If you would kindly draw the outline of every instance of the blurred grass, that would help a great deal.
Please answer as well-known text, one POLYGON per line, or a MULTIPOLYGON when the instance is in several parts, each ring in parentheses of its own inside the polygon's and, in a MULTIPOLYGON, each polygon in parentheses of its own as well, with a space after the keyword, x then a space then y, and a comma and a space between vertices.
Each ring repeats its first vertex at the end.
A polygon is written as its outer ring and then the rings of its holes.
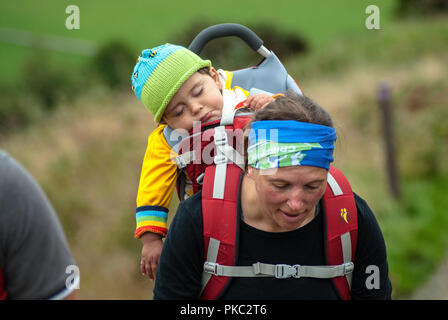
MULTIPOLYGON (((348 37, 361 34, 365 31, 364 23, 367 16, 365 9, 368 5, 375 4, 381 8, 381 27, 387 27, 390 23, 395 2, 387 0, 355 0, 323 1, 303 0, 299 1, 281 0, 276 1, 262 0, 241 1, 235 0, 228 0, 224 6, 219 2, 202 0, 169 2, 159 1, 130 0, 123 2, 114 2, 103 0, 90 1, 86 0, 75 1, 80 9, 80 30, 66 30, 65 21, 68 16, 64 11, 67 6, 74 3, 70 0, 47 0, 43 1, 25 0, 19 2, 0 1, 0 29, 5 28, 31 32, 35 34, 37 42, 40 36, 50 35, 91 41, 100 46, 112 40, 119 40, 130 46, 136 57, 142 49, 171 41, 174 35, 179 35, 196 21, 204 19, 204 11, 207 20, 216 23, 232 22, 250 26, 254 23, 263 23, 276 26, 281 30, 297 32, 308 40, 312 48, 322 48, 337 35, 346 34, 348 37)), ((19 79, 18 71, 25 56, 32 55, 33 49, 0 42, 0 84, 15 84, 19 79)), ((66 53, 47 52, 50 59, 59 65, 80 66, 89 58, 66 53)))
POLYGON ((394 296, 403 298, 409 296, 416 287, 423 284, 445 255, 447 248, 448 236, 446 232, 448 224, 448 217, 445 212, 448 202, 445 195, 448 190, 448 176, 441 176, 436 178, 414 181, 403 181, 403 203, 390 202, 390 207, 386 212, 388 216, 383 218, 382 226, 388 245, 388 255, 390 263, 390 274, 395 286, 394 296))
MULTIPOLYGON (((428 20, 412 20, 396 23, 379 31, 360 31, 359 35, 337 37, 318 48, 309 56, 298 57, 284 62, 288 70, 305 92, 330 111, 334 118, 339 135, 334 163, 349 177, 355 191, 367 200, 377 216, 385 237, 395 297, 403 298, 423 282, 440 260, 447 248, 447 217, 444 213, 448 203, 444 196, 448 189, 446 165, 439 159, 435 173, 427 170, 425 163, 440 151, 441 159, 446 159, 446 116, 448 80, 446 70, 448 55, 447 26, 446 17, 428 20), (388 81, 392 89, 403 191, 402 202, 393 200, 388 190, 384 164, 381 121, 376 101, 377 84, 382 80, 388 81), (423 100, 415 102, 415 94, 423 100)), ((141 246, 138 240, 133 239, 135 201, 140 170, 148 135, 154 127, 151 117, 138 100, 129 93, 102 91, 98 89, 65 104, 49 117, 19 132, 9 135, 0 136, 0 146, 19 160, 40 182, 56 208, 67 234, 73 253, 81 271, 80 297, 86 299, 147 299, 152 297, 152 282, 141 276, 138 269, 141 246)), ((171 213, 177 203, 173 200, 171 213)))
POLYGON ((316 78, 338 76, 342 73, 347 72, 347 67, 356 68, 366 68, 370 71, 370 65, 375 66, 379 65, 401 69, 410 63, 429 55, 439 55, 448 53, 448 24, 445 16, 436 16, 431 19, 417 18, 397 22, 379 30, 363 30, 357 35, 340 36, 337 40, 329 42, 326 46, 318 47, 312 54, 299 57, 287 62, 288 70, 293 70, 298 79, 314 80, 316 78))

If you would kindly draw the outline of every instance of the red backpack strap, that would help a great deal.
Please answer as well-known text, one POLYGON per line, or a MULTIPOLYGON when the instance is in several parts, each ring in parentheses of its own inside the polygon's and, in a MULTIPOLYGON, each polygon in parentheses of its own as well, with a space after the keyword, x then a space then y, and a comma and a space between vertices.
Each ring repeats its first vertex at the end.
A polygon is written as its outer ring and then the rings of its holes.
MULTIPOLYGON (((213 165, 206 167, 203 183, 202 196, 203 228, 204 250, 204 261, 216 263, 231 266, 235 265, 236 260, 237 228, 237 211, 238 189, 239 181, 242 171, 236 164, 228 163, 226 173, 226 181, 224 193, 224 197, 221 199, 214 197, 214 192, 215 178, 217 166, 213 165)), ((203 283, 203 290, 201 294, 201 299, 213 300, 217 299, 226 286, 231 281, 229 277, 216 276, 204 272, 202 281, 203 283)))
POLYGON ((7 292, 5 291, 4 284, 5 281, 4 280, 2 269, 0 267, 0 300, 5 300, 7 297, 7 292))
MULTIPOLYGON (((324 194, 324 199, 327 242, 327 256, 329 265, 337 265, 354 261, 356 249, 358 224, 357 221, 357 209, 353 193, 350 184, 341 171, 331 166, 328 175, 327 183, 327 188, 324 194)), ((352 272, 344 276, 333 278, 334 284, 342 299, 346 300, 351 299, 351 282, 352 272)))

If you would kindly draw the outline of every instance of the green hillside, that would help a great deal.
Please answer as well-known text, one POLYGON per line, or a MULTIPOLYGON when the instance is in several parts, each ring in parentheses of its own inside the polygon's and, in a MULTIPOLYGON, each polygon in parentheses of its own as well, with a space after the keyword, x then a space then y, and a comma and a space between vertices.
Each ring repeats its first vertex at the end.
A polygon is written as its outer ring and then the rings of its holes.
MULTIPOLYGON (((64 12, 67 6, 75 3, 68 0, 48 0, 40 1, 26 0, 18 2, 4 1, 0 3, 0 84, 10 84, 17 83, 22 62, 28 56, 33 54, 33 46, 42 46, 49 36, 51 42, 56 37, 89 41, 90 45, 99 47, 112 40, 119 40, 130 46, 136 56, 139 50, 172 40, 174 36, 180 35, 193 23, 204 20, 214 24, 228 22, 239 23, 250 26, 255 23, 274 26, 280 30, 297 32, 308 40, 312 47, 320 47, 324 45, 336 35, 345 34, 349 36, 365 33, 365 9, 368 5, 375 4, 381 8, 381 26, 388 27, 391 18, 394 2, 386 0, 369 1, 365 0, 313 1, 309 0, 293 1, 285 0, 271 1, 267 0, 251 1, 228 0, 225 4, 215 1, 146 1, 142 0, 112 1, 101 0, 89 1, 85 0, 75 1, 80 11, 80 30, 68 30, 64 24, 69 15, 64 12), (22 46, 11 42, 10 37, 16 39, 26 37, 31 46, 22 46), (27 33, 17 35, 15 31, 27 33)), ((89 58, 81 55, 54 51, 47 51, 48 56, 58 64, 63 65, 71 70, 78 68, 89 58)))

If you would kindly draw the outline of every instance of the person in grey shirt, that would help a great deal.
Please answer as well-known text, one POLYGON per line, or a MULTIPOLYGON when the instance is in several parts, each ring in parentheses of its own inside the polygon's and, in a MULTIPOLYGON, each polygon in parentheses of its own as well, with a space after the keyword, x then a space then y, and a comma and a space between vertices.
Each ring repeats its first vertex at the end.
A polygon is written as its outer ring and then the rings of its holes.
POLYGON ((0 299, 69 299, 77 297, 75 289, 79 288, 79 271, 71 253, 63 230, 53 207, 36 180, 14 159, 5 152, 0 149, 0 299))

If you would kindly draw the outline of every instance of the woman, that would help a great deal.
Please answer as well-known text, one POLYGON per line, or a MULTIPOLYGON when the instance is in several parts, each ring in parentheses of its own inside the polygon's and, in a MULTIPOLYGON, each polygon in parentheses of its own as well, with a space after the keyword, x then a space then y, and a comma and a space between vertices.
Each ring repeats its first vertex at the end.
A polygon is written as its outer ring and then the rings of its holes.
MULTIPOLYGON (((249 137, 248 158, 248 167, 240 179, 238 194, 237 214, 239 218, 236 265, 245 267, 260 264, 269 265, 314 266, 325 266, 327 262, 327 235, 325 229, 325 213, 323 197, 327 186, 327 177, 330 164, 333 160, 333 147, 336 136, 329 114, 308 98, 288 93, 285 97, 280 97, 263 109, 256 112, 249 137), (269 137, 268 132, 275 132, 276 137, 269 137)), ((154 299, 197 299, 201 296, 204 265, 204 247, 201 194, 201 192, 181 203, 171 225, 159 263, 154 291, 154 299)), ((352 299, 391 299, 391 292, 385 244, 381 231, 372 212, 365 201, 355 194, 354 199, 356 204, 358 233, 353 273, 350 270, 352 299)), ((219 295, 219 299, 338 299, 342 297, 330 277, 300 277, 292 273, 286 278, 274 276, 237 276, 232 278, 219 295)))

